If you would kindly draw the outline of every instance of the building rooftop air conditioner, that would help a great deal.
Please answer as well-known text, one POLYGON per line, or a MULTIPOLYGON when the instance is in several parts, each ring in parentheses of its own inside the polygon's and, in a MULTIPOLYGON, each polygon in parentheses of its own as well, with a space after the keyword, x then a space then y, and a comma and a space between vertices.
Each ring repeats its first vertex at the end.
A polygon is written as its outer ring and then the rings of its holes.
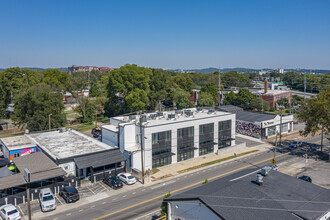
POLYGON ((157 116, 163 116, 164 115, 163 112, 157 112, 157 116))
POLYGON ((149 118, 154 119, 158 118, 157 117, 157 114, 151 114, 150 113, 149 118))
POLYGON ((174 114, 168 114, 168 119, 174 119, 176 115, 174 114))
POLYGON ((136 115, 129 115, 129 120, 135 120, 136 119, 136 115))
POLYGON ((191 111, 189 111, 184 113, 188 116, 193 116, 193 112, 191 111))
POLYGON ((215 112, 215 110, 213 109, 209 109, 208 112, 208 114, 211 114, 215 112))
POLYGON ((182 110, 175 110, 175 114, 182 114, 182 110))
POLYGON ((147 122, 147 116, 146 115, 142 115, 140 119, 142 123, 143 122, 147 122))
POLYGON ((197 111, 199 111, 199 112, 203 110, 203 108, 201 107, 197 107, 197 111))

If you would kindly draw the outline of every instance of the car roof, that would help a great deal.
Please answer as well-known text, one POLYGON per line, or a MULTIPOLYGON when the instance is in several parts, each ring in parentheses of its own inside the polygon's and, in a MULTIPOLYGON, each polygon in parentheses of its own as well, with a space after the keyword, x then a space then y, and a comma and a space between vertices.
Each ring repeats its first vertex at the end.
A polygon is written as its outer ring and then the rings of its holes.
POLYGON ((6 204, 8 205, 1 206, 0 209, 5 209, 6 211, 6 212, 14 210, 17 210, 15 206, 11 204, 6 204))
POLYGON ((40 193, 44 194, 48 193, 52 193, 51 189, 49 188, 43 188, 45 189, 41 189, 40 192, 40 193))
POLYGON ((126 176, 131 176, 131 174, 129 173, 119 173, 126 176))
POLYGON ((64 189, 68 192, 77 192, 78 191, 75 187, 71 186, 65 186, 64 189))

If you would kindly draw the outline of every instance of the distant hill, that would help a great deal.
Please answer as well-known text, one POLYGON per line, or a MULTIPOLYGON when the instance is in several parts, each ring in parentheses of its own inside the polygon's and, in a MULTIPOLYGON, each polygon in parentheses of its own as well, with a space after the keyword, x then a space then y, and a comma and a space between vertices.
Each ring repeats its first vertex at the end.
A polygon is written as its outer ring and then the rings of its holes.
MULTIPOLYGON (((64 67, 56 68, 47 68, 31 67, 19 67, 22 69, 29 69, 35 71, 43 71, 49 69, 57 69, 63 72, 68 72, 68 68, 64 67)), ((0 68, 0 70, 3 70, 1 71, 8 69, 6 68, 0 68)))

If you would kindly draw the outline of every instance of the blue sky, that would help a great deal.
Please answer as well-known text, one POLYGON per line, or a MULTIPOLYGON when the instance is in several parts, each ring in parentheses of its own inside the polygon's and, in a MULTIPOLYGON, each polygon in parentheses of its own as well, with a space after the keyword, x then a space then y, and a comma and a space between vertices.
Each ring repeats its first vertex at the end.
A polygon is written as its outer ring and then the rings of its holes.
POLYGON ((129 63, 134 63, 142 66, 164 68, 238 67, 261 68, 267 67, 274 68, 295 68, 330 69, 330 0, 316 1, 292 0, 231 0, 226 1, 216 0, 212 1, 202 0, 198 1, 190 0, 149 0, 96 1, 52 0, 33 1, 1 0, 0 5, 0 67, 24 66, 35 67, 65 67, 71 65, 90 65, 116 67, 129 63))

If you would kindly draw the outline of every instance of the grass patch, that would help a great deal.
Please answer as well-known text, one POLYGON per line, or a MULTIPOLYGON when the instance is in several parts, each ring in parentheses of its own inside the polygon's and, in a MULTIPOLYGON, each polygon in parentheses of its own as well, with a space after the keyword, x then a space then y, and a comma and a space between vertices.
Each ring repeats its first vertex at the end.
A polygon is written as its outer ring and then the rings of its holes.
POLYGON ((88 130, 93 128, 96 126, 93 124, 81 124, 77 125, 67 126, 69 128, 76 129, 74 130, 81 131, 88 130))
POLYGON ((152 168, 151 173, 151 175, 155 174, 160 170, 156 168, 152 168))
POLYGON ((8 137, 19 136, 24 134, 24 132, 19 132, 21 133, 10 134, 2 136, 0 136, 0 138, 4 138, 8 137))
POLYGON ((216 160, 208 162, 195 166, 185 169, 178 171, 179 174, 191 171, 197 169, 201 168, 215 164, 223 162, 234 158, 249 154, 259 151, 260 150, 252 150, 254 151, 250 151, 239 154, 235 156, 232 156, 216 160))
POLYGON ((159 177, 158 180, 160 180, 173 176, 172 174, 166 174, 166 175, 159 177))

